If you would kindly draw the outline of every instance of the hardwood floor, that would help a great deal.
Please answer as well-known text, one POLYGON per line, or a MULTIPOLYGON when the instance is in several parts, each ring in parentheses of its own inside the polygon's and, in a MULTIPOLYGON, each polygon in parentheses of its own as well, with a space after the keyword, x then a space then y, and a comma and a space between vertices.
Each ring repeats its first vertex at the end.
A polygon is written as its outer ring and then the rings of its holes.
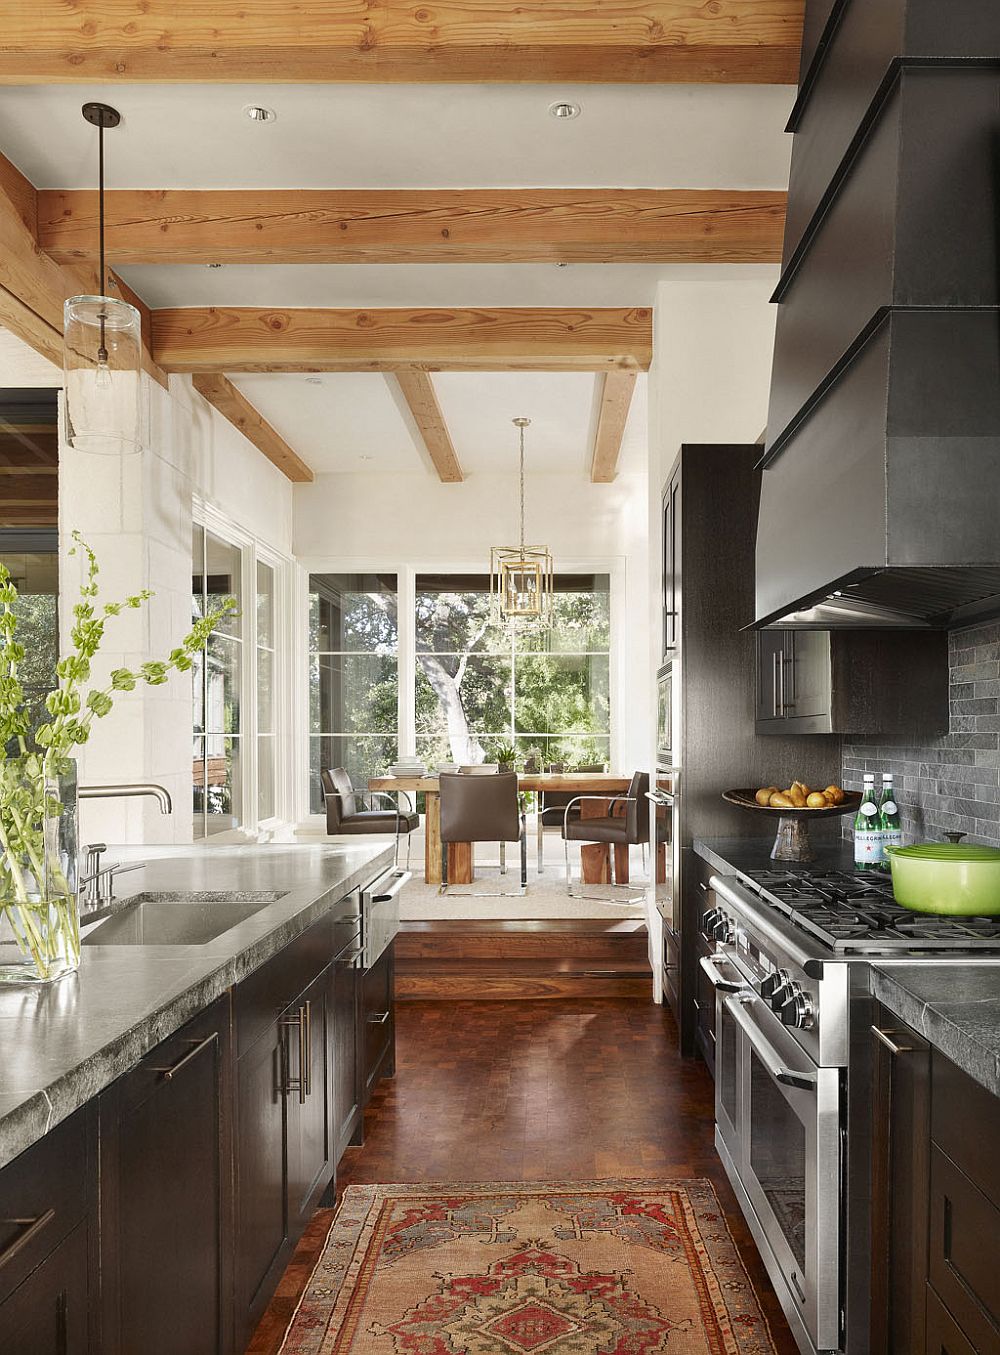
MULTIPOLYGON (((706 1177, 712 1180, 771 1327, 778 1355, 796 1355, 796 1348, 713 1147, 713 1084, 703 1064, 678 1057, 676 1031, 668 1011, 641 1000, 607 999, 557 1002, 413 1002, 397 1004, 397 1075, 381 1083, 366 1116, 366 1144, 348 1150, 338 1172, 338 1190, 353 1182, 380 1182, 706 1177)), ((325 1239, 332 1211, 320 1210, 310 1225, 249 1348, 248 1355, 276 1355, 286 1326, 325 1239)))

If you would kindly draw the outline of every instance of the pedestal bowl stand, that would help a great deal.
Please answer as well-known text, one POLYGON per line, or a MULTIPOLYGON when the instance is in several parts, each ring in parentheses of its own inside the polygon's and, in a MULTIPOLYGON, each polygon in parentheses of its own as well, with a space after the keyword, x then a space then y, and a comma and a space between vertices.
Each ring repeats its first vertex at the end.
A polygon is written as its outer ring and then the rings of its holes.
POLYGON ((723 792, 723 799, 745 810, 777 818, 777 830, 774 844, 770 855, 773 860, 796 862, 808 862, 815 859, 808 831, 809 822, 813 820, 856 813, 862 798, 859 792, 845 792, 845 799, 841 804, 824 808, 775 808, 759 805, 755 799, 756 789, 734 789, 723 792))

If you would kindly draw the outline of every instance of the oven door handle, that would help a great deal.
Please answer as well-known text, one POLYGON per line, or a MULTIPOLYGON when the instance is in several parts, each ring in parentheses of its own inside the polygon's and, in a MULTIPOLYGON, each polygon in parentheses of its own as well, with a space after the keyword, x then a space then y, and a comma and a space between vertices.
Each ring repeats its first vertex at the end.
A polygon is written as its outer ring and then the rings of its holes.
POLYGON ((777 1053, 744 1009, 748 999, 728 997, 724 1001, 726 1009, 739 1026, 770 1076, 781 1084, 814 1092, 818 1086, 817 1074, 792 1070, 783 1066, 777 1053))
POLYGON ((700 966, 708 977, 714 989, 731 993, 747 991, 747 985, 742 982, 736 982, 723 978, 716 966, 717 962, 714 956, 702 955, 700 959, 700 966))

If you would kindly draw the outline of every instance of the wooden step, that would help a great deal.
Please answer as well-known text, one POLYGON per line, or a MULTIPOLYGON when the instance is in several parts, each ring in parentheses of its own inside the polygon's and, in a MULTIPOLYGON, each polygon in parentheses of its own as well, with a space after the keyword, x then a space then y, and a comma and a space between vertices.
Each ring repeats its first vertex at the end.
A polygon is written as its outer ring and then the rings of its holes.
POLYGON ((405 922, 396 941, 396 993, 399 1000, 584 998, 611 997, 650 997, 651 987, 645 924, 637 920, 547 920, 405 922))

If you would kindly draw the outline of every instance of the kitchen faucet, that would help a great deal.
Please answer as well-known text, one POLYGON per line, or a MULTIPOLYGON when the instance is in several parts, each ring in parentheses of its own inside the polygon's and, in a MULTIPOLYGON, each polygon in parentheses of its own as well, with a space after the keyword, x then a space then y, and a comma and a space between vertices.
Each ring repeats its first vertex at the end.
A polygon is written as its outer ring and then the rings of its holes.
MULTIPOLYGON (((80 902, 82 908, 92 911, 112 902, 114 897, 114 880, 117 875, 142 868, 142 863, 101 865, 101 859, 107 848, 103 842, 86 845, 86 862, 85 873, 78 881, 81 887, 80 902)), ((137 783, 133 784, 112 784, 78 787, 78 799, 128 798, 149 796, 156 799, 163 815, 172 813, 172 801, 168 791, 157 783, 137 783)))

